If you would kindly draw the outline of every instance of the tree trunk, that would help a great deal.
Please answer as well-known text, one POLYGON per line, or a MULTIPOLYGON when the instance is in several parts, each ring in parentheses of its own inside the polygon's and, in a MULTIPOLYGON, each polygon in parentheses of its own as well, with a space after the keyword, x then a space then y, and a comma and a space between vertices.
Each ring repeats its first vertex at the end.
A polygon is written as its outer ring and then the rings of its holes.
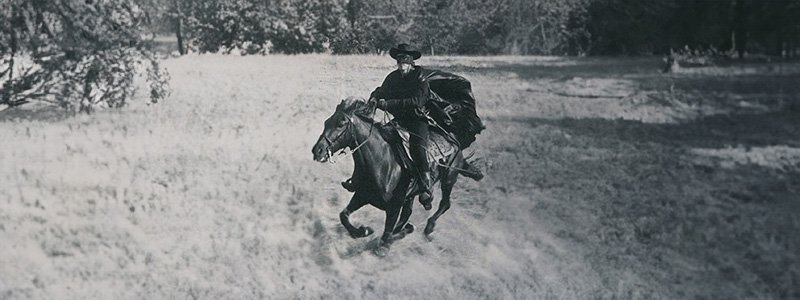
POLYGON ((746 32, 746 21, 745 0, 734 0, 734 32, 732 37, 734 44, 733 46, 737 53, 739 59, 743 59, 746 48, 747 39, 746 32))
MULTIPOLYGON (((11 33, 10 50, 11 50, 9 62, 9 76, 8 83, 12 84, 14 69, 15 55, 18 50, 17 31, 24 29, 17 27, 17 18, 19 18, 16 8, 12 12, 12 18, 10 32, 11 33)), ((13 87, 11 90, 13 91, 13 87)))
POLYGON ((182 17, 183 16, 179 15, 176 21, 176 32, 177 44, 180 55, 184 55, 186 54, 186 50, 184 46, 183 36, 182 31, 182 17))
POLYGON ((355 28, 358 18, 361 14, 362 6, 363 8, 363 3, 359 0, 349 0, 346 5, 347 14, 346 16, 351 26, 351 28, 355 28))
POLYGON ((172 4, 171 11, 174 12, 175 22, 175 31, 177 42, 178 50, 180 55, 186 55, 186 49, 184 44, 183 31, 183 18, 184 16, 181 9, 180 3, 175 0, 172 4))
POLYGON ((13 78, 15 59, 15 55, 17 51, 17 47, 16 28, 12 28, 11 31, 12 31, 11 36, 11 41, 10 45, 11 51, 9 61, 9 77, 8 82, 13 84, 12 82, 13 78))
POLYGON ((547 41, 547 37, 545 31, 545 27, 544 23, 541 23, 541 28, 540 26, 542 41, 542 47, 540 51, 544 53, 545 54, 550 54, 549 51, 549 44, 547 41))

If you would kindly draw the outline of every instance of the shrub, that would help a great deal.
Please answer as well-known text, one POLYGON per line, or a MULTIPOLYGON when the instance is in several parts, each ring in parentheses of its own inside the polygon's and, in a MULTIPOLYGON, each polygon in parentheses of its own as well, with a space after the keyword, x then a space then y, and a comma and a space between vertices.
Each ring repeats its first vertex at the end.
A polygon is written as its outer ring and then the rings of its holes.
POLYGON ((0 103, 15 105, 37 100, 55 103, 64 107, 89 112, 98 106, 120 107, 125 105, 134 93, 134 80, 138 67, 148 68, 151 91, 150 102, 155 103, 168 94, 166 72, 158 67, 157 58, 145 45, 147 35, 142 29, 147 17, 141 8, 146 0, 139 0, 131 2, 76 0, 54 2, 42 0, 9 0, 0 5, 0 23, 7 24, 0 32, 0 57, 4 60, 0 66, 0 97, 0 103))

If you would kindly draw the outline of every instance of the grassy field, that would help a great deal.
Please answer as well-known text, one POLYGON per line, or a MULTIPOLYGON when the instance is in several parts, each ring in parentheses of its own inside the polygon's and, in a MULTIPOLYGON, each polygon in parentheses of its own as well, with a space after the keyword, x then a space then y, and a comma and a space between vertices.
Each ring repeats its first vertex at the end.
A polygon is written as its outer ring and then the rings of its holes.
MULTIPOLYGON (((351 240, 337 220, 350 195, 337 185, 353 168, 348 158, 333 165, 313 162, 310 150, 327 118, 342 98, 351 95, 366 96, 393 67, 388 57, 319 55, 247 57, 207 55, 183 57, 164 61, 173 79, 171 99, 150 107, 138 100, 125 109, 66 117, 54 112, 8 110, 0 115, 0 299, 232 299, 255 298, 287 299, 542 299, 675 299, 800 298, 799 234, 800 193, 800 64, 762 63, 691 69, 675 74, 660 74, 657 58, 465 57, 422 58, 420 64, 459 73, 471 79, 487 129, 472 147, 488 176, 479 183, 461 179, 454 192, 453 208, 441 218, 432 243, 419 232, 395 243, 388 257, 378 258, 369 252, 375 237, 351 240)), ((355 222, 382 229, 383 213, 368 206, 351 216, 355 222)), ((429 214, 416 204, 411 221, 420 229, 429 214)))

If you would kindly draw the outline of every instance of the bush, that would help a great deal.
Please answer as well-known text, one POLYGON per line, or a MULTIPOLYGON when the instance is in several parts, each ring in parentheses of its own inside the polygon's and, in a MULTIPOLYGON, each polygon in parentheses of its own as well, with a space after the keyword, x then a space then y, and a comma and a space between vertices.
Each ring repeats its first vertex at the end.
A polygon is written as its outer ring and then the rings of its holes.
POLYGON ((682 49, 676 50, 670 49, 670 55, 663 57, 663 72, 675 72, 682 67, 698 67, 714 65, 723 60, 733 59, 734 51, 721 51, 713 47, 703 49, 699 48, 695 49, 691 49, 688 45, 682 49))
POLYGON ((98 106, 123 107, 134 92, 133 80, 139 66, 148 68, 151 91, 150 103, 155 103, 167 96, 167 76, 164 70, 158 67, 157 58, 145 45, 145 33, 142 29, 147 17, 141 7, 145 0, 134 1, 130 3, 80 0, 54 2, 41 0, 11 0, 0 6, 0 23, 12 25, 0 31, 0 56, 4 59, 0 69, 2 86, 0 90, 0 103, 15 105, 34 100, 51 102, 67 108, 89 112, 98 106))

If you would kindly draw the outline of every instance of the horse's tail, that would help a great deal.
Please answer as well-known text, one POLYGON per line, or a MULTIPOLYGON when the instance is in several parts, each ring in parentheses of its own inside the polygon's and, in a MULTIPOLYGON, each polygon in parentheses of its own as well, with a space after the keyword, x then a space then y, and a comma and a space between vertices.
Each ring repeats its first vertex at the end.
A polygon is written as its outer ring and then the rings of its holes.
POLYGON ((483 172, 477 167, 474 165, 481 159, 472 159, 472 153, 462 160, 461 166, 457 169, 459 174, 466 177, 470 178, 476 181, 480 181, 484 176, 483 172))

